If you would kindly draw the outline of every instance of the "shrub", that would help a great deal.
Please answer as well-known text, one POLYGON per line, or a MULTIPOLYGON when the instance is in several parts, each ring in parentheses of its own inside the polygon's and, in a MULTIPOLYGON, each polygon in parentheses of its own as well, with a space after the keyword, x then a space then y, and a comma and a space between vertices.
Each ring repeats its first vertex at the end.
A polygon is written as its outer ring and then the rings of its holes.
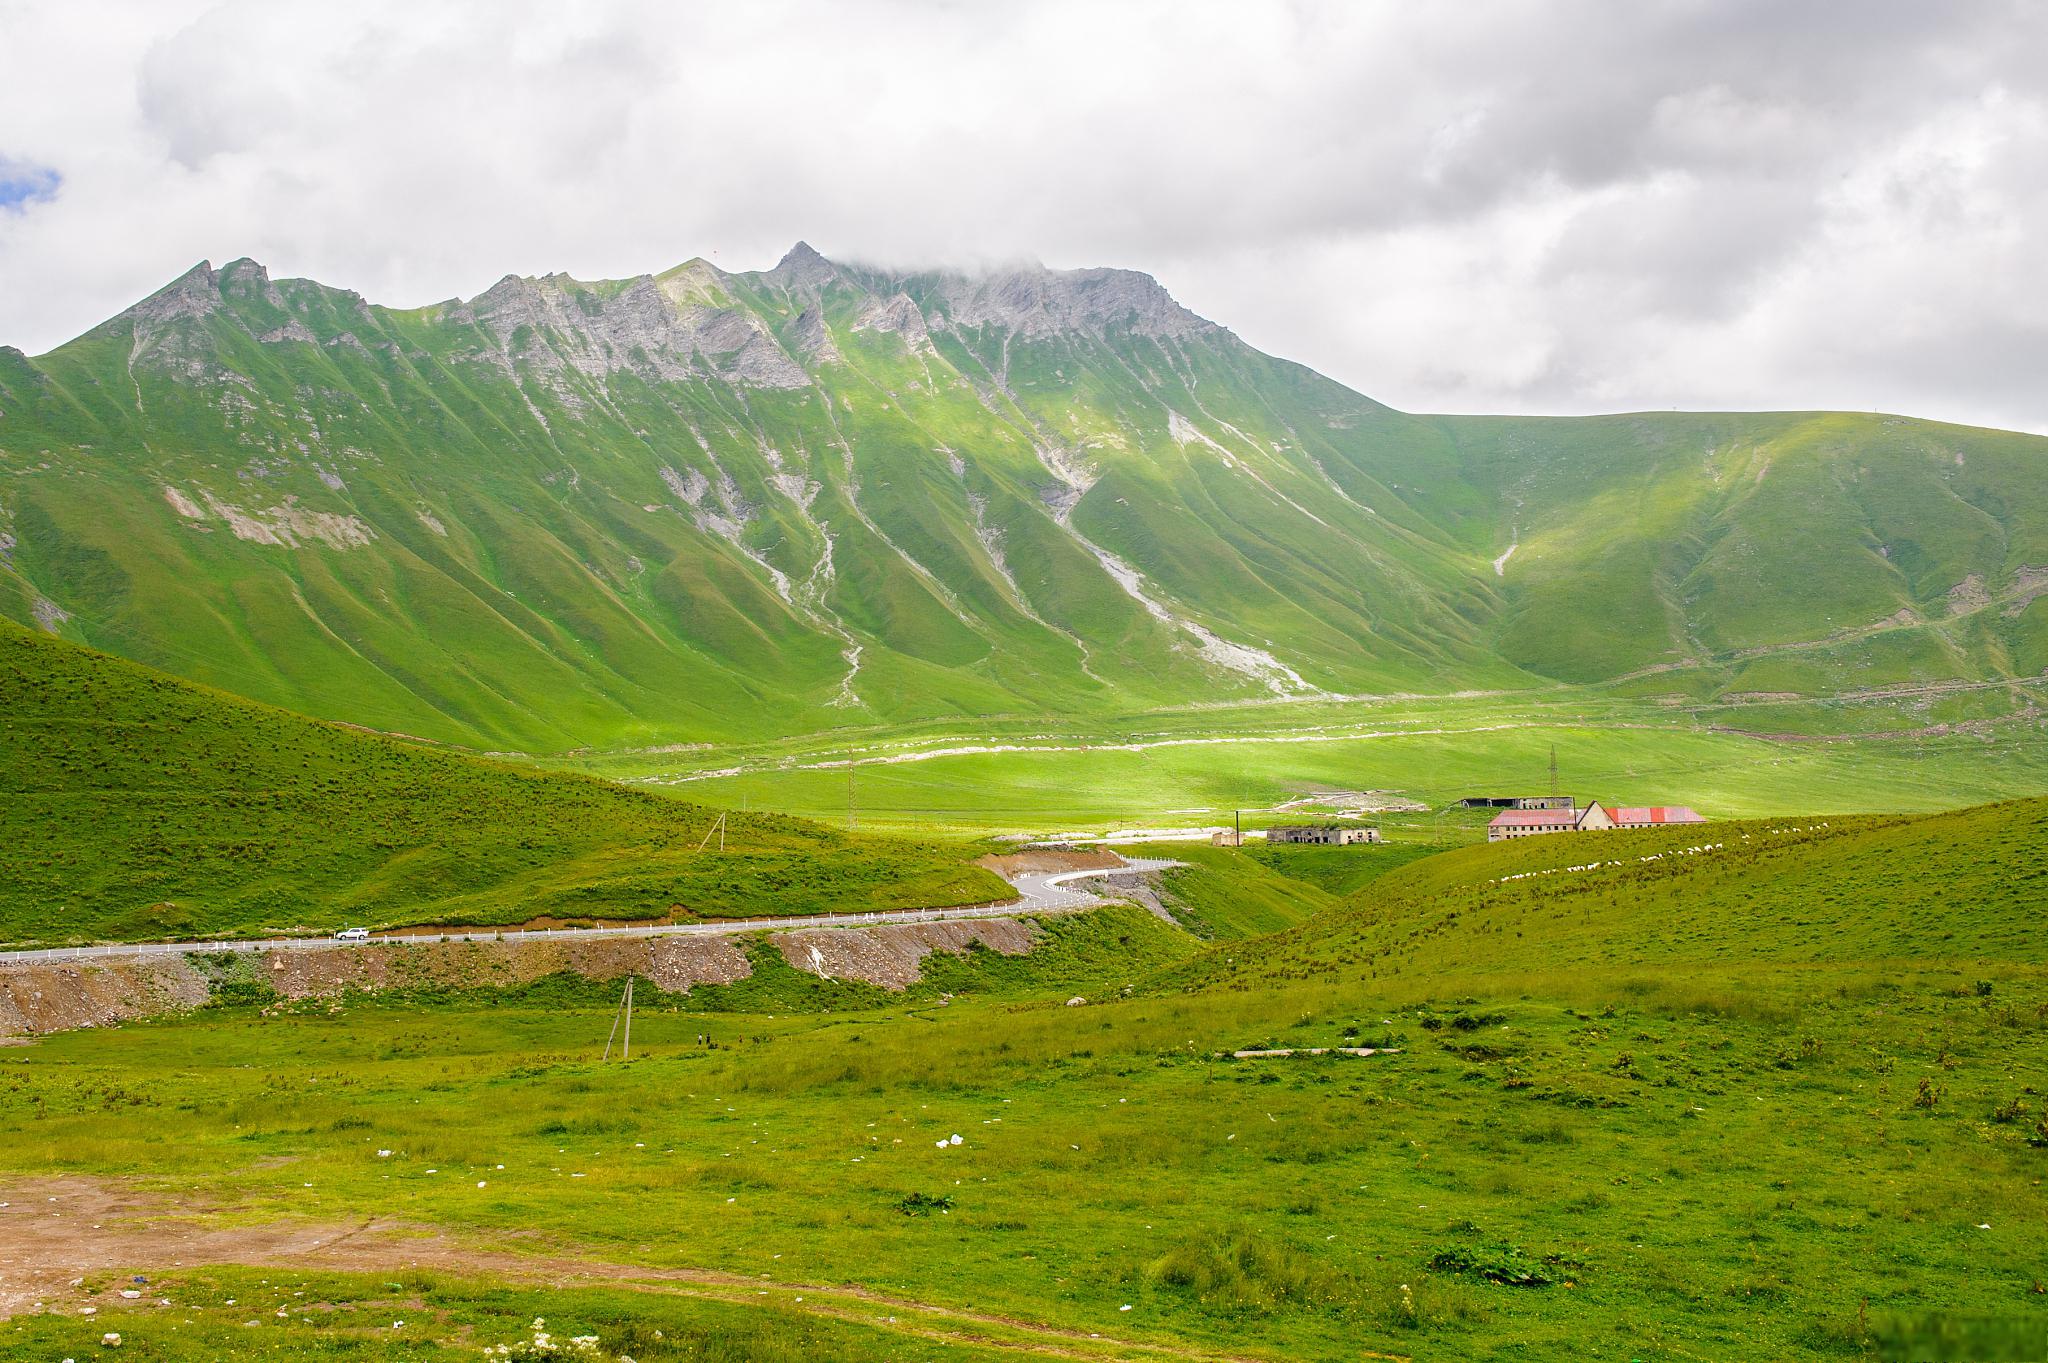
POLYGON ((1474 1276, 1502 1285, 1520 1287, 1536 1287, 1552 1284, 1556 1269, 1575 1266, 1572 1261, 1553 1255, 1534 1259, 1518 1246, 1504 1243, 1490 1245, 1457 1247, 1439 1252, 1428 1261, 1427 1267, 1434 1272, 1474 1276))
POLYGON ((1151 1262, 1146 1274, 1154 1283, 1189 1294, 1206 1306, 1267 1311, 1286 1305, 1305 1305, 1341 1295, 1345 1280, 1291 1245, 1243 1226, 1191 1237, 1151 1262))

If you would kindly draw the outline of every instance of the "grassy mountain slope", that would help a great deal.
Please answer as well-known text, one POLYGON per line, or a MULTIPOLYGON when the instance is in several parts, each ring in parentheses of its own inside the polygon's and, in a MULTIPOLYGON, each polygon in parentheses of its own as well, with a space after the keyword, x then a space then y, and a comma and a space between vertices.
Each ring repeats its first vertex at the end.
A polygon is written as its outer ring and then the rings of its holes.
MULTIPOLYGON (((509 1334, 502 1310, 529 1299, 501 1289, 495 1320, 462 1285, 394 1271, 434 1248, 527 1243, 544 1226, 546 1255, 604 1265, 616 1297, 556 1292, 547 1321, 667 1358, 646 1327, 685 1276, 766 1329, 799 1309, 862 1322, 870 1357, 963 1337, 992 1356, 1543 1360, 2038 1358, 2048 974, 2037 929, 2044 800, 1923 818, 1710 826, 1660 835, 1560 837, 1449 853, 1386 870, 1351 902, 1277 938, 1246 941, 1221 922, 1208 964, 1155 987, 1107 968, 1077 991, 1034 973, 1045 961, 963 963, 1011 977, 1005 987, 882 1001, 815 978, 735 1014, 649 992, 628 1064, 599 1062, 614 1000, 553 985, 485 1006, 360 1000, 296 1009, 213 1008, 175 1022, 72 1032, 0 1052, 0 1194, 52 1211, 36 1178, 124 1173, 178 1192, 177 1213, 211 1232, 320 1217, 400 1224, 404 1237, 351 1236, 352 1280, 304 1280, 289 1267, 194 1283, 196 1262, 132 1264, 180 1302, 188 1340, 89 1276, 56 1308, 23 1320, 57 1357, 116 1327, 170 1359, 206 1358, 253 1314, 278 1348, 325 1343, 367 1359, 435 1357, 509 1334), (1386 1046, 1379 1055, 1236 1059, 1234 1049, 1386 1046), (1498 881, 1592 859, 1624 866, 1498 881), (398 1334, 390 1279, 410 1293, 398 1334)), ((1284 910, 1278 875, 1256 858, 1204 848, 1179 886, 1259 914, 1284 910)), ((1101 947, 1166 928, 1136 910, 1063 920, 1101 947)), ((765 1342, 762 1357, 847 1357, 816 1336, 765 1342)), ((1280 859, 1302 881, 1344 882, 1336 855, 1280 859)))
POLYGON ((1813 694, 1902 683, 2034 676, 2048 665, 2048 519, 2041 440, 1890 418, 1782 414, 1545 420, 1406 416, 1249 346, 1176 304, 1148 277, 1117 271, 897 275, 834 264, 800 246, 772 271, 730 275, 701 262, 623 282, 508 278, 476 298, 402 312, 244 261, 197 269, 83 337, 35 360, 0 348, 0 614, 191 678, 305 712, 476 746, 546 751, 775 736, 957 716, 1122 714, 1168 705, 1315 692, 1440 692, 1620 680, 1637 692, 1813 694))
POLYGON ((778 815, 730 814, 723 852, 697 850, 718 811, 571 775, 546 774, 431 750, 273 710, 0 622, 0 940, 11 944, 324 931, 345 924, 511 923, 537 916, 647 918, 676 913, 714 918, 951 904, 1004 898, 999 879, 946 851, 898 840, 856 837, 778 815))
POLYGON ((1267 978, 1329 974, 1459 979, 1586 972, 1698 970, 1728 975, 1752 967, 1936 962, 2041 965, 2048 953, 2039 907, 2048 895, 2048 799, 2035 798, 1921 816, 1812 818, 1714 823, 1673 830, 1535 838, 1467 848, 1422 860, 1378 879, 1337 911, 1236 955, 1234 969, 1267 978))

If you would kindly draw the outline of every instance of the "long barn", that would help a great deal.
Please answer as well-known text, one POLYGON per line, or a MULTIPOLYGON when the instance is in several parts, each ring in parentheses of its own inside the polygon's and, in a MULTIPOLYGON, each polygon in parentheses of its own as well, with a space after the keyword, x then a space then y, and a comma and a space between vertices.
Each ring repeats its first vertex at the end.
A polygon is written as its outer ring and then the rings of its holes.
POLYGON ((1554 809, 1508 809, 1496 815, 1487 826, 1488 841, 1493 842, 1554 833, 1648 828, 1668 825, 1704 823, 1705 819, 1688 806, 1606 807, 1591 801, 1582 809, 1573 809, 1570 804, 1554 809))

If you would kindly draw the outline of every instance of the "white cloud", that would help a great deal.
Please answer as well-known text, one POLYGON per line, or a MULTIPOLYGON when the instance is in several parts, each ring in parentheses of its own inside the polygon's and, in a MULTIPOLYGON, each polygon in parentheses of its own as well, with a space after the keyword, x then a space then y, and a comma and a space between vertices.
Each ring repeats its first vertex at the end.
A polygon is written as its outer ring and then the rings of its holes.
POLYGON ((2048 12, 2010 4, 1791 6, 1773 3, 1360 5, 1347 3, 667 4, 177 2, 45 5, 0 0, 0 164, 61 175, 55 193, 0 209, 0 339, 39 352, 90 326, 191 264, 246 255, 399 305, 477 292, 503 273, 637 274, 701 253, 732 269, 766 265, 799 236, 830 254, 908 265, 1036 258, 1149 269, 1195 309, 1381 399, 1417 410, 1585 410, 1682 405, 1875 407, 2047 430, 2048 305, 2030 285, 2048 262, 2048 81, 2039 64, 2048 12))

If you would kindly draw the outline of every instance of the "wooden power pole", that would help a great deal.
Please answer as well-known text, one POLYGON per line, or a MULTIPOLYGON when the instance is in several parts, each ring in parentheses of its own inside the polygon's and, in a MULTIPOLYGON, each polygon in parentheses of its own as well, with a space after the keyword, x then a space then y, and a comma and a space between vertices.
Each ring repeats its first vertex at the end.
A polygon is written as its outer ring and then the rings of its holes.
POLYGON ((619 1008, 615 1013, 614 1024, 608 1037, 603 1060, 608 1061, 613 1042, 619 1038, 622 1020, 624 1029, 622 1060, 630 1060, 630 1035, 634 977, 629 974, 619 1008))

